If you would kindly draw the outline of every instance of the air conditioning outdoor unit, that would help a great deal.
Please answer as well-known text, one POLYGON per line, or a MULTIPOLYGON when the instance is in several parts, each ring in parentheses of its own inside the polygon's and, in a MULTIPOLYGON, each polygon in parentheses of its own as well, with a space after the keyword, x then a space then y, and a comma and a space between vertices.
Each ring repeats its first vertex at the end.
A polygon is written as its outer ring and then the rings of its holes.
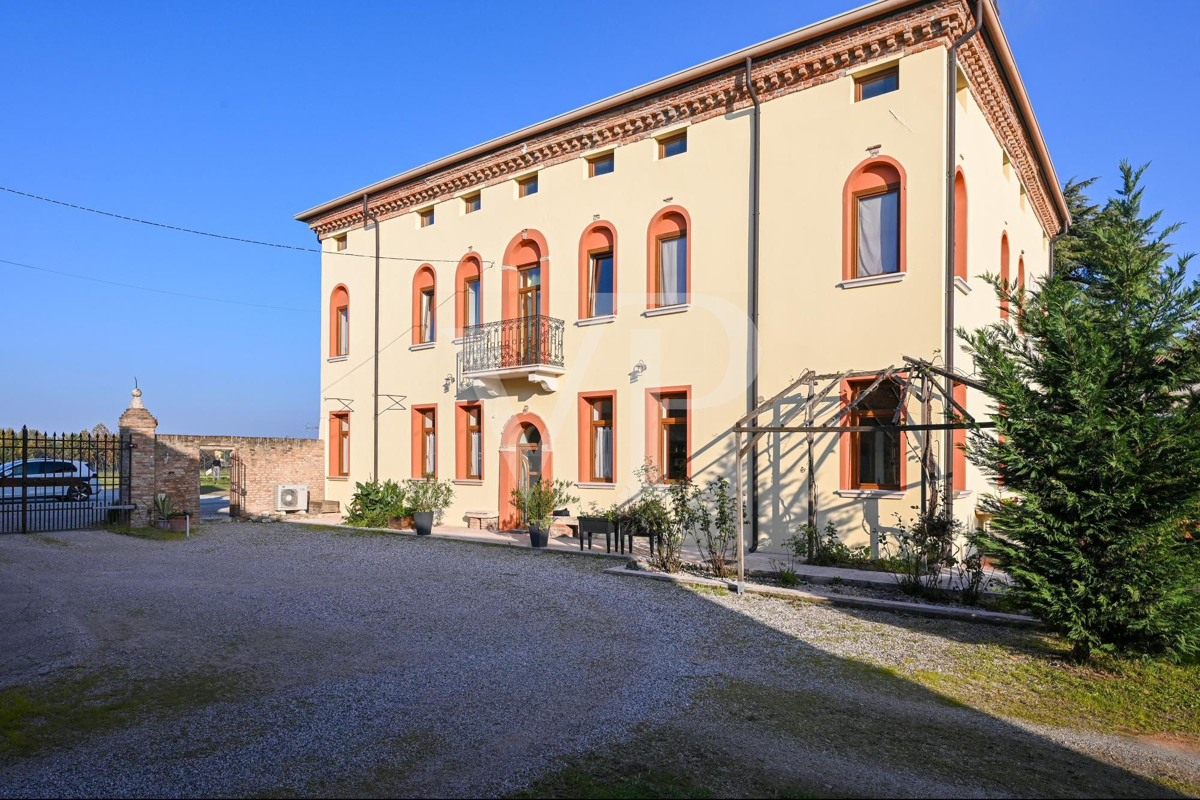
POLYGON ((308 503, 308 488, 304 485, 277 485, 275 496, 275 507, 277 511, 307 511, 308 503))

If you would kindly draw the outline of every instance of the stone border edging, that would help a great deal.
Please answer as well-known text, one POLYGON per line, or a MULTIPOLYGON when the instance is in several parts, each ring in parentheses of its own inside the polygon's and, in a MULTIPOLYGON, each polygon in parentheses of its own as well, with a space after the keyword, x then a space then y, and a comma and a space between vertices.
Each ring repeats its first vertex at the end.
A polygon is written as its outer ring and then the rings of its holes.
MULTIPOLYGON (((746 583, 744 588, 748 592, 781 598, 828 605, 835 605, 908 614, 950 620, 1016 627, 1041 627, 1041 622, 1032 616, 945 606, 938 606, 854 596, 833 596, 811 593, 800 590, 746 583)), ((674 575, 621 568, 610 568, 603 571, 607 574, 642 578, 686 585, 695 585, 736 591, 736 582, 719 580, 688 575, 674 575)))
POLYGON ((492 541, 469 535, 434 531, 429 537, 418 537, 412 529, 377 528, 325 522, 315 520, 285 519, 284 522, 312 527, 341 529, 353 532, 368 532, 388 534, 418 538, 424 538, 456 541, 486 546, 510 548, 520 550, 526 550, 534 554, 547 553, 588 556, 629 561, 637 557, 629 554, 611 553, 600 551, 578 550, 573 547, 560 547, 534 548, 516 541, 492 541))

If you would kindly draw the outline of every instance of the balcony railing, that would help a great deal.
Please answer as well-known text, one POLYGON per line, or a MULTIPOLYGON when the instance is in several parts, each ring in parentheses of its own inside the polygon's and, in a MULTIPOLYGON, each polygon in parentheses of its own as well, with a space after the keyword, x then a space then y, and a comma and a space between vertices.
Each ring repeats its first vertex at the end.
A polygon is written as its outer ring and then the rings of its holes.
POLYGON ((463 337, 462 366, 463 374, 495 373, 507 371, 520 372, 522 368, 553 367, 561 369, 563 365, 563 340, 565 324, 564 320, 538 315, 497 321, 465 328, 463 337))

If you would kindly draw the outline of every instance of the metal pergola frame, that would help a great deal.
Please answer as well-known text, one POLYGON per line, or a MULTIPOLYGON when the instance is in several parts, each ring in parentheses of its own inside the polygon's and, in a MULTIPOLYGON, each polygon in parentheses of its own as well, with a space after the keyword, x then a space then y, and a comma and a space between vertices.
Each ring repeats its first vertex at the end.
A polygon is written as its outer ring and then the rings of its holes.
MULTIPOLYGON (((814 443, 816 434, 832 434, 876 432, 897 432, 903 438, 907 433, 993 428, 994 422, 977 422, 936 377, 949 379, 950 384, 985 390, 983 383, 945 369, 927 360, 902 356, 903 366, 892 365, 879 370, 848 370, 837 373, 818 374, 809 368, 779 393, 761 403, 734 423, 738 568, 737 586, 739 594, 744 592, 745 562, 743 460, 766 434, 804 433, 807 440, 808 500, 808 523, 816 525, 817 499, 814 463, 814 443), (842 419, 885 382, 900 386, 900 400, 890 425, 858 426, 839 424, 842 419), (848 379, 875 377, 868 387, 821 424, 816 424, 816 406, 848 379), (808 391, 803 403, 789 415, 804 414, 804 425, 758 425, 758 417, 805 384, 808 391), (921 420, 918 424, 900 420, 911 395, 921 402, 921 420), (945 415, 958 417, 952 422, 932 423, 932 404, 936 393, 940 397, 945 415), (828 381, 818 392, 816 384, 820 381, 828 381)), ((921 442, 921 507, 925 509, 939 502, 936 481, 930 494, 930 485, 936 461, 927 434, 921 442)), ((953 514, 952 463, 942 470, 943 494, 948 514, 953 514)))

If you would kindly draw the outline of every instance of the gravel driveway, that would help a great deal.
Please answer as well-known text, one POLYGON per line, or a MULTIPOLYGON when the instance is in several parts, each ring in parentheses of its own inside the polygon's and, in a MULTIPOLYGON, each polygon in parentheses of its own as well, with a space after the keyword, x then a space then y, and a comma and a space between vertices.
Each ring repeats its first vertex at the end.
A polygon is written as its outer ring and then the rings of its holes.
POLYGON ((601 574, 612 561, 407 537, 348 533, 299 526, 208 523, 190 540, 158 542, 92 530, 0 539, 0 687, 47 687, 92 676, 165 699, 163 709, 147 702, 125 723, 28 754, 0 756, 0 796, 500 795, 516 791, 557 765, 624 758, 672 761, 676 770, 701 769, 726 792, 746 795, 790 791, 901 796, 1174 796, 1135 773, 1185 775, 1196 766, 1183 755, 1153 752, 1117 737, 1024 727, 945 701, 922 687, 865 666, 863 660, 936 665, 950 649, 1018 636, 1006 630, 713 594, 601 574), (189 688, 178 695, 162 694, 163 683, 189 688))

